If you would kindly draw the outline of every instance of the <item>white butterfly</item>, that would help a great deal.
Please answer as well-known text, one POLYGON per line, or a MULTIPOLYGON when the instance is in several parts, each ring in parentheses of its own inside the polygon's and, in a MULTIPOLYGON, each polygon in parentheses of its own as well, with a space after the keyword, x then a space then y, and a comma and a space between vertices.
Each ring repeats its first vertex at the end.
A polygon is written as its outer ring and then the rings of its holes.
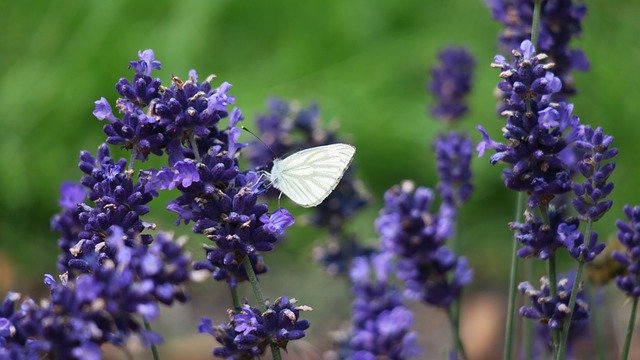
POLYGON ((296 203, 304 207, 312 207, 321 203, 335 188, 343 176, 355 153, 355 147, 347 144, 331 144, 302 150, 282 159, 273 160, 273 166, 270 173, 266 174, 274 187, 279 190, 296 203))

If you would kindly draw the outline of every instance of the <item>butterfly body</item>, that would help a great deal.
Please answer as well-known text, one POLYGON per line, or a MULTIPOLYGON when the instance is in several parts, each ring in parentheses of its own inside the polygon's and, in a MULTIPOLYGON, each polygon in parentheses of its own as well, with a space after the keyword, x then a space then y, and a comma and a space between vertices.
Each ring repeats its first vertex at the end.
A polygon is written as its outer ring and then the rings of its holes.
POLYGON ((283 159, 275 159, 271 171, 268 175, 270 181, 275 188, 279 190, 296 203, 304 207, 312 207, 321 203, 336 187, 350 163, 355 153, 355 147, 347 144, 332 144, 306 149, 295 153, 283 159))

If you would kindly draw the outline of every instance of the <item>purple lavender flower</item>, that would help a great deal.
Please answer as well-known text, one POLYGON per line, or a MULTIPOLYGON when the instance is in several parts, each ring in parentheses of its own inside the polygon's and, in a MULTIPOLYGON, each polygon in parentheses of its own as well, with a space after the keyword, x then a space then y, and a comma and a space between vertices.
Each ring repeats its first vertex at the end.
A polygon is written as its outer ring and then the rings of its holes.
POLYGON ((80 221, 79 216, 83 209, 81 204, 84 204, 87 192, 81 184, 66 182, 60 187, 60 198, 59 203, 62 211, 51 219, 51 229, 59 233, 58 246, 61 251, 58 257, 58 271, 63 272, 67 270, 69 261, 74 257, 69 250, 77 244, 79 232, 83 230, 83 225, 80 221))
POLYGON ((406 181, 393 187, 385 193, 385 206, 375 224, 381 239, 382 250, 391 252, 398 257, 397 276, 404 282, 407 296, 420 299, 435 306, 448 307, 460 294, 463 286, 471 282, 474 272, 469 268, 466 258, 457 256, 443 244, 451 237, 453 230, 453 214, 448 206, 441 207, 440 212, 435 214, 430 211, 434 201, 434 194, 430 189, 422 187, 416 188, 412 182, 406 181))
MULTIPOLYGON (((572 38, 580 36, 582 32, 582 22, 586 14, 586 5, 570 0, 548 0, 543 2, 540 23, 539 47, 541 52, 547 53, 555 64, 556 73, 561 79, 563 86, 562 90, 554 95, 555 100, 561 100, 576 93, 573 83, 573 70, 586 71, 590 67, 585 55, 581 50, 569 48, 569 44, 572 38)), ((504 29, 500 35, 500 46, 504 52, 509 52, 523 41, 531 38, 531 28, 534 4, 534 0, 485 0, 492 11, 493 17, 504 25, 504 29)))
POLYGON ((616 277, 616 283, 619 289, 629 296, 635 298, 640 297, 640 206, 631 207, 625 204, 624 211, 628 221, 627 223, 619 219, 616 224, 618 229, 618 239, 625 249, 625 251, 613 251, 613 258, 627 269, 626 274, 616 277))
POLYGON ((458 207, 468 200, 472 194, 473 188, 471 181, 472 174, 471 169, 471 159, 473 151, 473 143, 469 137, 456 132, 452 132, 447 134, 439 135, 434 142, 434 147, 439 178, 438 191, 444 202, 449 203, 453 208, 458 207))
POLYGON ((242 306, 236 311, 229 311, 230 322, 214 327, 211 320, 203 317, 199 327, 200 333, 208 333, 215 337, 221 346, 214 349, 214 356, 227 359, 248 359, 262 355, 270 344, 274 344, 279 347, 285 349, 290 341, 301 339, 305 336, 305 331, 309 326, 309 321, 299 319, 300 311, 311 311, 309 306, 295 306, 296 300, 285 297, 280 297, 263 312, 246 304, 242 306))
POLYGON ((86 271, 91 267, 90 262, 101 260, 109 256, 102 244, 105 240, 105 235, 112 226, 118 226, 123 230, 129 240, 138 239, 143 243, 148 244, 153 240, 148 234, 138 235, 149 225, 145 225, 139 217, 149 212, 147 204, 158 194, 154 191, 146 191, 146 178, 141 178, 136 182, 133 178, 133 171, 128 169, 126 160, 122 159, 116 162, 112 158, 108 146, 104 143, 98 150, 97 157, 93 157, 90 153, 83 151, 80 156, 79 168, 86 174, 81 181, 82 185, 87 189, 87 199, 93 202, 94 207, 84 204, 79 204, 82 209, 77 216, 82 229, 77 235, 75 241, 70 240, 65 246, 73 244, 70 248, 63 249, 62 259, 68 259, 67 264, 61 264, 65 271, 71 269, 86 271))
POLYGON ((387 253, 375 254, 370 257, 357 257, 352 261, 351 276, 355 298, 353 304, 352 326, 353 326, 349 344, 351 354, 350 359, 376 359, 381 358, 399 360, 419 355, 420 350, 417 344, 417 334, 411 330, 413 323, 413 314, 402 303, 402 297, 397 289, 390 285, 391 265, 391 254, 387 253))
MULTIPOLYGON (((551 354, 553 350, 551 332, 548 324, 543 321, 536 324, 535 329, 534 352, 539 354, 533 358, 544 357, 544 354, 551 354)), ((567 341, 567 348, 568 358, 572 358, 571 355, 576 342, 589 337, 589 323, 588 318, 581 318, 577 321, 572 320, 569 330, 567 341)), ((569 281, 565 286, 565 289, 571 289, 575 278, 575 271, 571 271, 565 276, 559 276, 569 281)), ((580 301, 584 310, 584 305, 589 303, 588 302, 585 295, 583 292, 579 292, 577 296, 578 301, 580 301)))
MULTIPOLYGON (((568 304, 570 299, 573 282, 573 278, 563 278, 557 283, 558 295, 553 298, 550 294, 550 287, 549 282, 544 276, 541 280, 541 288, 537 289, 527 282, 523 282, 519 286, 520 291, 528 297, 531 305, 521 307, 519 312, 521 316, 535 320, 542 324, 550 331, 554 331, 562 329, 566 317, 570 311, 568 304)), ((588 306, 581 291, 578 294, 574 311, 571 321, 571 327, 583 327, 589 318, 588 306)))
POLYGON ((463 47, 449 47, 439 52, 438 56, 439 62, 437 66, 431 69, 431 79, 429 85, 429 89, 437 102, 430 107, 430 112, 435 118, 447 121, 454 121, 465 114, 468 110, 465 100, 466 95, 470 92, 475 60, 468 50, 463 47))
POLYGON ((587 125, 582 125, 580 129, 579 139, 576 143, 576 147, 584 153, 582 158, 577 164, 578 169, 585 178, 585 181, 581 184, 574 184, 573 189, 576 197, 573 201, 574 207, 585 221, 597 221, 611 208, 613 201, 606 199, 614 188, 614 184, 608 181, 609 177, 615 169, 615 163, 609 163, 603 164, 603 162, 611 159, 617 155, 619 149, 610 146, 613 141, 613 137, 605 134, 601 127, 594 129, 587 125))
POLYGON ((244 258, 248 255, 258 274, 267 271, 258 252, 270 251, 286 229, 293 224, 294 218, 286 209, 281 209, 269 215, 267 205, 258 202, 258 196, 262 193, 257 174, 251 172, 244 174, 238 174, 229 188, 223 190, 212 185, 198 183, 197 188, 211 188, 212 198, 203 197, 203 193, 179 186, 183 191, 183 195, 169 205, 181 210, 180 216, 184 219, 184 209, 188 207, 189 219, 196 220, 193 231, 204 235, 215 243, 215 247, 205 247, 208 262, 199 262, 196 268, 212 270, 215 280, 225 280, 235 287, 239 281, 247 280, 246 274, 241 265, 244 258))
POLYGON ((60 275, 60 283, 50 275, 45 275, 45 283, 50 287, 50 297, 39 306, 27 299, 16 311, 17 294, 9 294, 0 308, 0 346, 0 356, 5 349, 11 353, 28 354, 24 358, 32 359, 30 354, 37 353, 40 357, 47 352, 56 358, 100 359, 100 345, 107 342, 120 346, 131 334, 139 334, 146 343, 156 343, 162 339, 157 334, 144 330, 138 319, 142 316, 152 321, 159 314, 158 302, 170 304, 175 300, 186 301, 186 295, 182 287, 189 278, 190 259, 185 255, 181 245, 174 243, 168 235, 160 233, 151 246, 141 244, 133 248, 126 245, 127 239, 122 229, 114 227, 109 230, 110 234, 104 245, 111 257, 100 261, 88 262, 86 272, 69 281, 67 274, 60 275))
POLYGON ((516 191, 525 191, 529 193, 529 207, 535 207, 542 203, 549 203, 554 197, 571 190, 571 164, 565 163, 566 153, 578 138, 579 128, 579 118, 572 114, 573 105, 564 103, 554 104, 549 102, 549 96, 560 90, 561 86, 560 80, 546 70, 550 67, 541 62, 547 57, 543 54, 536 54, 529 40, 522 42, 521 51, 514 51, 515 62, 512 66, 501 56, 496 56, 494 66, 502 70, 500 75, 503 79, 498 86, 505 94, 504 108, 502 115, 506 117, 507 122, 504 128, 504 137, 508 140, 508 144, 496 143, 482 127, 477 126, 484 139, 476 146, 480 156, 489 148, 497 151, 491 158, 491 163, 503 162, 512 166, 503 171, 505 186, 516 191))
MULTIPOLYGON (((210 85, 216 76, 210 76, 200 83, 196 71, 190 71, 188 81, 183 81, 174 75, 171 87, 164 87, 159 79, 151 79, 152 70, 160 68, 160 62, 156 61, 152 50, 139 51, 140 60, 130 62, 136 73, 132 82, 126 79, 120 79, 115 88, 122 97, 116 101, 116 106, 122 118, 117 117, 106 99, 102 98, 96 102, 94 114, 98 119, 109 121, 104 127, 108 144, 119 145, 134 152, 136 159, 144 161, 150 154, 161 155, 166 151, 169 155, 169 163, 172 165, 186 157, 197 157, 196 154, 206 152, 216 138, 225 142, 228 132, 218 130, 218 121, 228 116, 227 106, 234 102, 234 98, 228 94, 231 85, 225 82, 215 89, 210 85), (192 150, 190 142, 186 147, 183 143, 195 140, 197 148, 192 150)), ((236 110, 236 117, 241 117, 240 112, 236 110)))

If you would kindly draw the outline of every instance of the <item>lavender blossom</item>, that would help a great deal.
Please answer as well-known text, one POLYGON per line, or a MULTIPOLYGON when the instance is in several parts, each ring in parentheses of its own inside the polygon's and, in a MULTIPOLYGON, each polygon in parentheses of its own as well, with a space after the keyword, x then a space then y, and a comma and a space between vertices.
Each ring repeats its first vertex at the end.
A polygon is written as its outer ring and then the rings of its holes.
POLYGON ((151 79, 152 71, 160 68, 160 62, 156 60, 152 50, 139 51, 140 61, 131 61, 131 67, 136 71, 132 82, 123 78, 116 83, 116 89, 122 97, 116 101, 116 107, 122 118, 117 117, 106 99, 102 98, 95 102, 94 114, 97 118, 108 122, 103 129, 107 137, 107 143, 121 146, 134 152, 136 159, 145 161, 150 154, 161 155, 166 151, 169 155, 169 161, 171 165, 187 157, 194 157, 198 151, 206 152, 214 138, 226 138, 229 134, 217 130, 217 126, 220 120, 228 116, 227 106, 234 102, 234 97, 228 94, 231 85, 225 82, 217 88, 212 87, 211 82, 216 78, 212 75, 200 83, 196 71, 190 71, 188 80, 184 81, 177 77, 172 77, 172 85, 168 87, 162 86, 160 79, 151 79), (191 144, 184 147, 182 143, 190 139, 209 140, 197 142, 202 148, 190 149, 191 144))
MULTIPOLYGON (((539 357, 543 358, 545 353, 551 354, 553 350, 552 343, 552 332, 548 326, 548 324, 543 321, 536 324, 535 329, 534 352, 537 352, 539 356, 534 355, 534 359, 539 357)), ((567 341, 567 348, 568 358, 572 358, 572 354, 576 343, 581 339, 589 338, 589 323, 588 318, 581 318, 577 321, 572 320, 569 330, 567 341)), ((559 276, 568 280, 565 289, 571 289, 575 275, 575 270, 564 276, 559 276)), ((584 293, 580 291, 577 296, 577 300, 582 304, 583 308, 588 302, 584 293)))
POLYGON ((550 102, 549 96, 561 90, 561 82, 555 75, 547 70, 549 66, 542 63, 546 55, 536 54, 531 42, 527 40, 521 43, 522 52, 514 50, 514 65, 508 64, 503 56, 496 56, 494 66, 502 70, 500 75, 503 79, 497 86, 506 93, 503 114, 507 121, 503 131, 508 144, 496 143, 482 127, 478 125, 478 130, 482 133, 483 139, 476 148, 481 156, 487 148, 497 151, 491 158, 491 163, 503 162, 512 166, 503 171, 504 184, 511 190, 529 192, 529 207, 535 207, 542 203, 548 203, 557 195, 568 192, 571 188, 571 164, 565 163, 566 153, 579 137, 579 117, 572 115, 573 105, 564 103, 554 104, 550 102))
POLYGON ((86 198, 86 190, 81 184, 66 182, 60 187, 60 197, 59 204, 62 211, 51 219, 51 229, 59 233, 58 246, 60 250, 58 257, 58 270, 63 273, 67 270, 69 261, 74 257, 69 250, 77 244, 79 232, 83 230, 83 225, 80 221, 79 216, 83 210, 82 205, 86 198))
POLYGON ((617 276, 616 283, 619 289, 629 296, 635 298, 640 297, 640 206, 632 207, 625 204, 624 212, 628 222, 618 220, 616 224, 618 229, 618 240, 624 246, 624 251, 613 251, 613 258, 626 268, 626 274, 617 276))
POLYGON ((199 332, 212 334, 221 346, 214 349, 214 356, 226 359, 251 359, 256 356, 262 355, 270 344, 274 344, 279 347, 285 349, 290 341, 301 339, 305 336, 305 331, 309 326, 309 321, 299 319, 300 311, 311 311, 309 306, 295 306, 296 300, 285 297, 280 297, 263 312, 246 304, 242 306, 236 311, 229 310, 230 322, 214 327, 211 320, 203 317, 199 327, 199 332))
POLYGON ((365 257, 357 257, 352 261, 351 276, 355 298, 353 305, 353 327, 350 342, 350 359, 359 360, 383 358, 397 360, 406 359, 420 354, 420 350, 417 344, 417 334, 410 329, 413 323, 413 314, 402 303, 401 295, 390 283, 389 277, 392 273, 391 262, 391 254, 383 253, 365 257))
POLYGON ((107 342, 121 346, 130 335, 139 334, 146 344, 159 343, 161 339, 158 334, 144 330, 138 319, 142 317, 153 321, 159 314, 158 302, 170 304, 175 300, 183 301, 187 298, 182 287, 189 278, 190 259, 185 255, 180 244, 174 243, 168 235, 160 233, 151 246, 141 244, 134 248, 126 245, 127 239, 122 229, 113 226, 104 246, 112 258, 88 262, 86 271, 70 281, 65 274, 60 276, 60 283, 50 275, 45 275, 45 283, 50 287, 50 297, 39 306, 30 300, 24 301, 17 311, 16 306, 19 295, 9 293, 0 310, 0 328, 4 322, 7 331, 1 331, 0 352, 8 351, 12 354, 26 354, 24 358, 31 359, 33 354, 39 354, 38 358, 47 353, 56 358, 83 359, 100 359, 100 345, 107 342))
POLYGON ((455 121, 466 113, 468 109, 464 99, 471 90, 471 85, 475 61, 472 55, 463 47, 449 47, 439 52, 438 56, 439 62, 437 66, 431 69, 431 79, 429 85, 429 89, 436 101, 430 108, 430 114, 436 118, 450 122, 455 121))
MULTIPOLYGON (((586 14, 587 10, 585 5, 571 0, 548 0, 543 2, 542 7, 540 25, 539 47, 541 52, 548 54, 551 59, 555 64, 555 72, 562 82, 563 87, 558 93, 554 94, 554 100, 561 100, 576 93, 573 78, 573 70, 584 71, 588 70, 590 65, 585 55, 581 50, 570 48, 569 44, 572 39, 581 35, 582 31, 582 22, 586 14)), ((500 35, 500 46, 504 52, 509 52, 523 41, 531 38, 531 28, 534 4, 534 0, 485 0, 492 12, 493 17, 504 25, 504 29, 500 35)))
POLYGON ((435 306, 448 307, 460 294, 463 286, 471 282, 474 273, 468 266, 466 258, 457 256, 443 244, 453 233, 452 211, 446 206, 442 207, 439 213, 432 213, 431 208, 434 201, 434 194, 430 189, 422 187, 415 188, 413 182, 405 181, 398 186, 393 187, 385 193, 385 206, 375 224, 381 239, 382 249, 395 255, 398 259, 397 277, 404 282, 407 296, 419 299, 435 306))
MULTIPOLYGON (((535 320, 543 325, 550 331, 556 331, 562 329, 566 317, 571 311, 568 306, 570 298, 573 281, 568 278, 562 278, 557 285, 558 293, 554 298, 550 294, 550 288, 548 279, 543 277, 541 280, 541 288, 537 289, 527 282, 523 282, 519 286, 520 291, 528 297, 531 305, 521 307, 519 312, 521 316, 535 320)), ((584 326, 589 317, 588 306, 581 291, 579 291, 571 322, 571 327, 579 328, 584 326)))
POLYGON ((594 129, 587 125, 580 126, 580 138, 576 143, 577 148, 584 153, 582 158, 577 164, 578 169, 585 178, 585 181, 581 184, 574 184, 573 189, 576 197, 573 201, 574 207, 585 221, 597 221, 611 208, 613 201, 606 198, 614 189, 614 184, 608 181, 609 177, 615 169, 615 163, 609 163, 603 164, 603 162, 611 159, 617 155, 619 149, 610 146, 613 141, 613 137, 605 134, 601 127, 594 129))
POLYGON ((471 168, 471 159, 473 151, 473 143, 469 137, 455 132, 452 132, 447 134, 439 135, 434 142, 434 147, 439 178, 438 191, 444 202, 453 207, 459 207, 470 198, 473 190, 473 186, 471 182, 472 175, 471 168))
POLYGON ((139 217, 149 212, 147 204, 158 194, 154 191, 146 191, 146 179, 141 178, 136 182, 133 177, 133 171, 128 169, 126 159, 114 161, 106 144, 102 144, 98 150, 97 157, 93 157, 90 153, 83 151, 80 156, 79 168, 86 174, 81 181, 87 192, 87 199, 94 203, 93 207, 83 203, 76 205, 82 210, 77 214, 77 218, 83 229, 77 233, 75 240, 67 239, 61 246, 73 245, 71 247, 62 249, 61 261, 69 260, 65 263, 60 264, 62 271, 73 270, 86 271, 91 267, 90 262, 111 257, 104 250, 105 233, 113 226, 118 226, 123 230, 130 242, 137 238, 141 243, 150 244, 153 238, 147 234, 139 235, 144 229, 150 226, 142 221, 139 217))

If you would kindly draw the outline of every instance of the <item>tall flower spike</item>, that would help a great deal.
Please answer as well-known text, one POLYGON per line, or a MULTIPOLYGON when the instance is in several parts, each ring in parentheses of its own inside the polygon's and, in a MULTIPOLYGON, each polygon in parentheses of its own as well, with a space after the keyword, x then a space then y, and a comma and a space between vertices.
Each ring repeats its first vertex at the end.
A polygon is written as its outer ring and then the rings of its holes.
POLYGON ((519 51, 514 50, 514 64, 508 64, 503 56, 496 56, 493 66, 501 70, 501 80, 497 87, 505 93, 502 115, 506 117, 506 124, 503 129, 503 136, 509 141, 505 144, 494 141, 482 127, 478 126, 483 138, 476 148, 480 156, 488 149, 494 149, 495 153, 490 160, 492 164, 503 162, 511 166, 502 172, 505 186, 516 191, 525 191, 530 195, 528 207, 536 207, 541 203, 549 203, 554 197, 571 190, 571 164, 566 163, 567 153, 578 138, 579 118, 572 114, 573 105, 564 103, 555 104, 550 102, 550 96, 561 89, 561 81, 546 69, 550 67, 542 62, 547 55, 537 53, 529 40, 522 42, 519 51))
POLYGON ((413 313, 402 304, 402 298, 398 290, 391 285, 389 278, 392 272, 391 261, 391 255, 387 253, 374 254, 370 257, 358 257, 353 260, 350 274, 352 281, 355 298, 353 304, 352 332, 349 343, 349 359, 376 359, 380 358, 397 359, 404 359, 421 354, 417 343, 417 334, 411 330, 413 322, 413 313))
POLYGON ((438 119, 452 122, 456 120, 467 112, 468 108, 465 102, 465 98, 471 90, 471 85, 473 73, 475 65, 475 60, 468 50, 463 47, 449 47, 438 53, 439 64, 430 70, 431 78, 429 85, 429 90, 435 99, 435 103, 429 109, 432 116, 438 119))
POLYGON ((574 207, 585 221, 597 221, 611 208, 613 201, 607 198, 614 188, 614 184, 607 181, 615 168, 615 162, 604 163, 605 161, 610 160, 618 154, 618 148, 610 147, 614 137, 604 134, 603 129, 599 127, 595 129, 587 125, 580 126, 579 139, 576 143, 576 147, 583 153, 582 159, 578 161, 577 166, 581 174, 585 177, 585 181, 581 184, 574 184, 573 189, 576 197, 573 201, 574 207))
POLYGON ((635 298, 640 297, 640 206, 633 207, 626 205, 623 210, 627 218, 627 222, 620 220, 617 221, 618 235, 618 239, 625 249, 625 251, 613 251, 613 258, 627 269, 626 274, 617 277, 616 282, 619 289, 629 296, 635 298))
MULTIPOLYGON (((549 282, 546 278, 541 278, 541 289, 537 289, 527 282, 523 282, 519 286, 520 291, 528 297, 530 302, 530 306, 524 306, 520 308, 520 315, 537 321, 544 325, 551 331, 556 331, 562 329, 566 317, 571 311, 568 306, 570 298, 573 281, 568 278, 563 278, 559 280, 557 285, 558 293, 555 298, 551 296, 549 282)), ((580 290, 576 303, 571 321, 573 326, 588 320, 589 316, 588 307, 587 303, 582 298, 580 290)))
POLYGON ((404 282, 407 296, 419 299, 435 306, 447 307, 459 296, 463 286, 471 282, 473 274, 465 257, 459 257, 443 244, 452 234, 452 212, 444 205, 439 213, 432 213, 431 208, 434 201, 434 194, 430 189, 422 187, 415 188, 413 182, 405 181, 398 186, 393 187, 385 193, 385 205, 375 223, 381 238, 382 249, 398 257, 397 276, 404 282))
MULTIPOLYGON (((573 70, 584 71, 588 70, 590 65, 583 51, 568 46, 573 38, 581 36, 582 30, 582 22, 587 13, 586 4, 570 0, 550 0, 544 2, 542 7, 540 23, 539 47, 541 52, 548 54, 555 66, 555 72, 562 82, 563 86, 560 92, 553 95, 555 101, 562 100, 576 92, 573 79, 573 70)), ((533 16, 534 0, 485 0, 492 12, 494 19, 502 23, 504 28, 499 37, 501 49, 505 52, 509 52, 523 41, 531 38, 531 27, 533 16)))
POLYGON ((290 341, 301 339, 306 335, 305 331, 309 326, 309 321, 300 319, 300 312, 311 311, 311 307, 295 305, 297 301, 286 297, 280 297, 263 312, 246 304, 242 305, 237 311, 229 311, 230 322, 213 327, 211 319, 202 318, 199 328, 199 332, 208 333, 214 337, 221 346, 214 349, 214 356, 227 359, 251 359, 255 356, 263 355, 269 344, 274 344, 279 347, 285 349, 290 341))
POLYGON ((455 208, 460 206, 469 199, 473 191, 471 165, 471 160, 473 152, 473 143, 469 137, 452 131, 451 133, 439 135, 434 142, 434 148, 436 155, 437 170, 439 177, 438 190, 444 202, 455 208))

